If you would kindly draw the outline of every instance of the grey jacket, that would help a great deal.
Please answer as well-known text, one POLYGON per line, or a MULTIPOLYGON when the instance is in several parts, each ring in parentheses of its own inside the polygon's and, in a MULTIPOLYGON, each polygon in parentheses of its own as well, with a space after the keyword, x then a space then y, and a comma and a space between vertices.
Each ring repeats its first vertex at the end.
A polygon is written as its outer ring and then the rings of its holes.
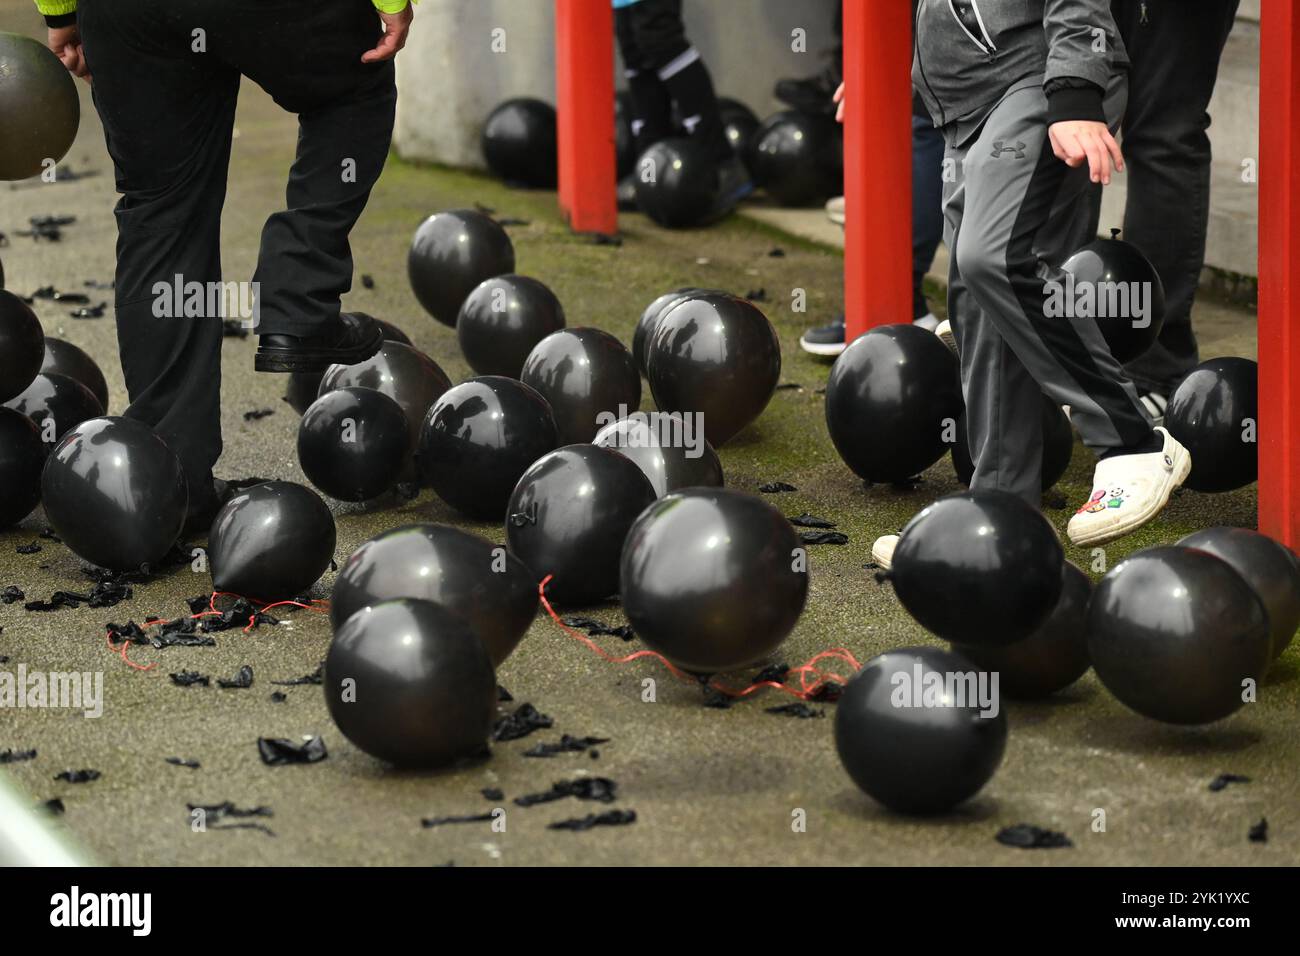
POLYGON ((960 119, 969 120, 992 108, 1016 82, 1040 76, 1049 99, 1049 122, 1070 119, 1105 119, 1101 101, 1113 74, 1127 70, 1128 59, 1110 11, 1110 0, 918 0, 915 11, 913 82, 937 127, 960 119))

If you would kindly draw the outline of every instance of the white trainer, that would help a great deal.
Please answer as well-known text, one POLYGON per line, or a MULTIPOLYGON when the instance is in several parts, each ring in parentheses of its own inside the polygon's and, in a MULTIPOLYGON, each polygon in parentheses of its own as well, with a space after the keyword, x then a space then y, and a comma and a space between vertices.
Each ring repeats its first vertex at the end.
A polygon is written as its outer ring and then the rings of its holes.
POLYGON ((887 571, 891 569, 894 552, 899 540, 899 534, 883 535, 876 539, 872 546, 871 553, 872 559, 877 566, 883 570, 887 571))
POLYGON ((933 333, 952 351, 954 355, 958 354, 955 338, 950 321, 945 319, 936 326, 933 333))
POLYGON ((1116 456, 1099 462, 1095 468, 1092 495, 1070 520, 1067 530, 1071 542, 1077 546, 1089 546, 1114 540, 1147 523, 1164 508, 1174 490, 1182 485, 1191 470, 1191 458, 1188 450, 1161 426, 1154 430, 1163 437, 1162 451, 1143 454, 1116 456))

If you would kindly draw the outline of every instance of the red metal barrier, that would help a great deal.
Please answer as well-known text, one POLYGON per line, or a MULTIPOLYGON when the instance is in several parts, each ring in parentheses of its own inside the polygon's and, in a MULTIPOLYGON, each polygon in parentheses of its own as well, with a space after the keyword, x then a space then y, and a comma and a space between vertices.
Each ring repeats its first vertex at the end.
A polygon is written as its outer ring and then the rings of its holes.
POLYGON ((618 228, 616 197, 616 176, 614 104, 613 14, 610 0, 556 0, 556 59, 557 77, 559 204, 572 229, 585 232, 615 233, 618 228))

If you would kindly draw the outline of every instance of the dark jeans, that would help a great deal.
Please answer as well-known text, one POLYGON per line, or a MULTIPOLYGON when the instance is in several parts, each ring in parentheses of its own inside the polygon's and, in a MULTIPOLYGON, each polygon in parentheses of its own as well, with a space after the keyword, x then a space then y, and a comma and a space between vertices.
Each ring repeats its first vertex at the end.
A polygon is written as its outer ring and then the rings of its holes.
POLYGON ((928 116, 912 116, 912 191, 914 319, 922 317, 930 311, 922 290, 922 282, 932 263, 943 232, 942 196, 943 192, 942 174, 945 144, 942 132, 934 127, 928 116))
POLYGON ((360 58, 380 34, 380 22, 369 0, 81 0, 79 23, 119 193, 115 303, 120 355, 131 404, 125 414, 151 426, 180 457, 190 484, 191 511, 200 511, 211 499, 211 470, 221 451, 219 394, 222 317, 207 310, 190 317, 158 315, 156 284, 221 283, 220 229, 240 76, 250 77, 299 120, 297 155, 288 177, 286 210, 272 215, 264 227, 257 270, 259 333, 315 334, 338 322, 340 296, 350 288, 353 268, 348 236, 383 168, 391 138, 396 97, 393 63, 361 64, 360 58))

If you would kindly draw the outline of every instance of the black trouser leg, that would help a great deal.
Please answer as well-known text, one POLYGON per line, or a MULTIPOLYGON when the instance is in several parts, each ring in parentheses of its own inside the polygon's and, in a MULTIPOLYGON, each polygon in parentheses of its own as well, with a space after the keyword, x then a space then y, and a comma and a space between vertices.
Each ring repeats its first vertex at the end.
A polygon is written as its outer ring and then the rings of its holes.
POLYGON ((667 87, 659 80, 656 70, 646 65, 638 43, 629 8, 621 8, 615 11, 615 28, 632 104, 632 115, 629 120, 638 156, 656 142, 673 135, 672 114, 672 102, 667 87))

